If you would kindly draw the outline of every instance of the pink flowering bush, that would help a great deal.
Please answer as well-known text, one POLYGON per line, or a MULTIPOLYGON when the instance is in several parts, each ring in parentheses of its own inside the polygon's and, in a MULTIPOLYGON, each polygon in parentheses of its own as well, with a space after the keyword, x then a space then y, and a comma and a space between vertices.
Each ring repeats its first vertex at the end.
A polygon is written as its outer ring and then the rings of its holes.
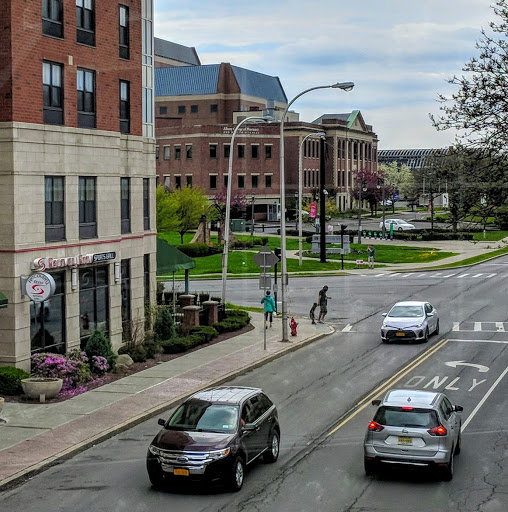
POLYGON ((90 362, 91 370, 94 373, 98 375, 103 375, 107 372, 108 368, 108 363, 106 358, 102 356, 99 356, 93 355, 90 362))

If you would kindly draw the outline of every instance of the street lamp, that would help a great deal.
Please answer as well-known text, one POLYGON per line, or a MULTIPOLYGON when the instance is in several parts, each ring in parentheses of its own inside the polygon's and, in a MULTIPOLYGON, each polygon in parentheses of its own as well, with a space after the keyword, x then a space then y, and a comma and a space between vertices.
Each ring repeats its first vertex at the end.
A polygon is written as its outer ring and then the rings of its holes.
POLYGON ((254 213, 255 197, 255 193, 253 192, 251 196, 252 205, 251 216, 251 232, 252 240, 254 237, 254 213))
POLYGON ((361 223, 362 201, 362 188, 365 193, 367 190, 366 183, 364 179, 360 179, 362 180, 359 180, 359 196, 358 217, 358 242, 360 245, 361 241, 361 223))
POLYGON ((239 122, 235 128, 231 137, 228 167, 227 197, 226 200, 226 213, 224 235, 224 243, 222 263, 222 301, 225 306, 226 300, 226 293, 227 271, 229 244, 230 222, 230 208, 231 198, 232 176, 232 170, 234 147, 234 139, 240 127, 245 123, 249 121, 254 122, 265 122, 273 120, 267 117, 249 116, 239 122))
POLYGON ((280 201, 281 221, 281 283, 282 329, 282 342, 288 342, 287 301, 286 296, 287 294, 287 272, 286 249, 285 200, 285 183, 284 160, 284 127, 285 119, 290 107, 296 99, 313 90, 330 88, 343 90, 348 92, 353 89, 355 84, 351 82, 338 83, 332 85, 318 86, 307 89, 298 94, 289 102, 282 115, 280 123, 280 191, 281 197, 280 201))
POLYGON ((302 218, 302 206, 303 184, 303 172, 302 168, 303 166, 302 149, 303 145, 308 138, 313 136, 318 137, 325 137, 325 132, 317 132, 315 133, 311 133, 305 136, 300 144, 299 151, 299 168, 298 197, 298 211, 299 241, 299 266, 303 265, 302 258, 303 246, 302 239, 303 235, 302 218))
POLYGON ((385 224, 385 190, 384 179, 382 178, 378 178, 377 184, 376 188, 378 189, 381 188, 382 192, 382 237, 384 240, 385 236, 385 229, 386 231, 385 224))

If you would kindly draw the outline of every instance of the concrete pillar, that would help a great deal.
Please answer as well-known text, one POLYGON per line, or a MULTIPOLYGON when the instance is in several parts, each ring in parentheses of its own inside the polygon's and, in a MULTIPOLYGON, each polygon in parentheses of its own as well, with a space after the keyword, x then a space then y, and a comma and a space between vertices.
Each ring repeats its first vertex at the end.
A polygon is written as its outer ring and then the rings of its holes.
POLYGON ((195 326, 199 326, 199 313, 201 308, 198 306, 190 305, 182 308, 183 310, 183 327, 184 331, 188 331, 195 326))
POLYGON ((205 301, 202 303, 203 307, 207 312, 207 325, 211 327, 214 323, 218 322, 218 304, 220 304, 216 301, 208 300, 210 301, 205 301))
POLYGON ((187 306, 189 306, 194 305, 195 297, 196 296, 191 294, 189 295, 180 295, 179 298, 180 306, 183 308, 187 306))

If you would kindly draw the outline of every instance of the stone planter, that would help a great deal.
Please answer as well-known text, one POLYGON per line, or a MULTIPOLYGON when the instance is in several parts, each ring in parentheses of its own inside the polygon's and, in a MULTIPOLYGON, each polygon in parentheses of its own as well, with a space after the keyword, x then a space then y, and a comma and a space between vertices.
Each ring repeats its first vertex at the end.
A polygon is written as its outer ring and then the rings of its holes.
POLYGON ((24 393, 30 398, 35 399, 39 399, 40 402, 45 402, 46 399, 54 398, 61 390, 63 383, 63 379, 59 378, 39 377, 30 377, 21 380, 21 385, 24 393))
POLYGON ((3 397, 0 397, 0 413, 3 407, 4 403, 4 401, 5 401, 3 397))

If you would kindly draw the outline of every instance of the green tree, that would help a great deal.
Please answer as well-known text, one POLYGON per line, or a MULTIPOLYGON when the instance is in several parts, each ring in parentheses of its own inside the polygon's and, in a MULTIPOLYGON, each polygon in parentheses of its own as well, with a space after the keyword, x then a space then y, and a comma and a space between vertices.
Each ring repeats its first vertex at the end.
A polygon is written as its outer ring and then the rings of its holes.
POLYGON ((177 206, 171 199, 171 193, 162 186, 158 185, 156 191, 156 223, 157 231, 160 232, 175 231, 178 227, 178 220, 175 214, 177 206))
POLYGON ((182 245, 184 235, 189 231, 198 227, 201 216, 204 215, 209 205, 208 200, 202 189, 193 187, 184 187, 186 188, 178 189, 171 193, 168 198, 169 205, 169 209, 174 212, 173 216, 176 223, 176 229, 180 235, 182 245))
POLYGON ((405 163, 399 166, 397 162, 392 162, 388 164, 380 164, 378 168, 384 179, 384 183, 386 188, 385 193, 385 198, 389 198, 393 196, 393 191, 398 191, 400 197, 407 198, 414 198, 416 195, 414 175, 408 166, 405 163))

